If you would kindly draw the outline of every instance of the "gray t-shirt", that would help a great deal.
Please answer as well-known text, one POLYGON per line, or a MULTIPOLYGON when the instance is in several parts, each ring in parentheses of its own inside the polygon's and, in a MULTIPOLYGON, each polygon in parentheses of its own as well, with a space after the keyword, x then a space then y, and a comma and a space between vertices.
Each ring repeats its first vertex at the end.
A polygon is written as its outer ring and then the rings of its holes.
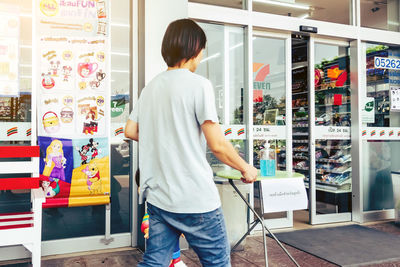
POLYGON ((129 118, 139 124, 139 157, 141 202, 145 197, 149 203, 169 212, 180 213, 203 213, 217 209, 221 205, 218 191, 213 180, 213 172, 206 159, 206 142, 200 126, 207 120, 218 122, 213 89, 210 81, 185 69, 177 69, 163 72, 153 79, 143 91, 129 118))

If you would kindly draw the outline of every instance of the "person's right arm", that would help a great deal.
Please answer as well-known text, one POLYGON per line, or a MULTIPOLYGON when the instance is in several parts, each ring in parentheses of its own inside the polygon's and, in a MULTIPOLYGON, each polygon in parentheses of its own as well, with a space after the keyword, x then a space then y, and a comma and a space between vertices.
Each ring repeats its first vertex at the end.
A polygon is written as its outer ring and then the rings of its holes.
POLYGON ((138 141, 139 139, 139 130, 138 123, 129 119, 128 120, 125 127, 125 137, 126 137, 135 141, 138 141))
POLYGON ((247 183, 251 183, 255 181, 258 173, 257 169, 252 166, 242 159, 238 154, 230 142, 226 140, 221 130, 219 123, 214 122, 210 120, 206 120, 201 126, 203 132, 207 141, 208 146, 213 153, 220 161, 241 172, 244 179, 241 179, 247 183))

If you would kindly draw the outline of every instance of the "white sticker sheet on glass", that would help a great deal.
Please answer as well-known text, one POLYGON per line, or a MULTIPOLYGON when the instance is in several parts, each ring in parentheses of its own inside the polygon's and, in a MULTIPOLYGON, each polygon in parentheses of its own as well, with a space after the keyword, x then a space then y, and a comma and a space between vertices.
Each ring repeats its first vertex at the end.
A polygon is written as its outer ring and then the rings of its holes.
POLYGON ((40 44, 43 49, 41 50, 40 63, 40 88, 47 93, 59 92, 72 90, 74 86, 74 67, 75 69, 74 59, 75 53, 71 47, 70 41, 65 38, 42 38, 40 44))
POLYGON ((90 91, 93 92, 104 91, 107 79, 108 74, 106 72, 105 44, 105 39, 92 39, 90 40, 75 40, 79 43, 75 45, 75 51, 78 52, 75 63, 76 71, 76 79, 75 84, 78 89, 76 91, 82 92, 86 92, 90 91))
POLYGON ((105 97, 101 95, 84 95, 77 98, 76 108, 77 112, 77 126, 76 124, 77 133, 84 136, 97 135, 104 135, 105 131, 106 122, 105 115, 105 97))
POLYGON ((39 135, 44 136, 51 136, 66 137, 74 134, 75 111, 74 104, 74 98, 72 95, 52 94, 45 94, 47 95, 42 95, 40 109, 40 114, 41 123, 39 127, 39 135))

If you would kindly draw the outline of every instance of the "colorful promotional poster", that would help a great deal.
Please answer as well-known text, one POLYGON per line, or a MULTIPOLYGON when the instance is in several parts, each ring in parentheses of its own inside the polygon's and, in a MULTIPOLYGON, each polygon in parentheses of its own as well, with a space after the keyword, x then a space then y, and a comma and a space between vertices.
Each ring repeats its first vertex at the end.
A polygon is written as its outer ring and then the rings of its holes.
POLYGON ((70 207, 92 205, 100 205, 109 203, 110 199, 110 182, 109 151, 107 138, 72 139, 67 139, 44 137, 38 137, 41 155, 40 163, 41 185, 44 191, 46 198, 46 202, 42 207, 70 207))
POLYGON ((0 9, 1 10, 0 15, 0 96, 18 96, 19 92, 19 85, 18 81, 19 69, 19 30, 20 26, 19 17, 18 11, 13 9, 6 6, 1 6, 0 9))
POLYGON ((97 205, 109 203, 110 189, 109 146, 109 132, 105 130, 110 128, 110 106, 105 104, 110 102, 110 60, 109 53, 110 49, 109 30, 109 5, 110 1, 106 0, 35 0, 36 8, 36 44, 37 50, 35 55, 39 66, 35 74, 37 79, 37 87, 40 92, 37 97, 39 142, 42 154, 41 168, 42 186, 46 192, 47 200, 44 207, 97 205))

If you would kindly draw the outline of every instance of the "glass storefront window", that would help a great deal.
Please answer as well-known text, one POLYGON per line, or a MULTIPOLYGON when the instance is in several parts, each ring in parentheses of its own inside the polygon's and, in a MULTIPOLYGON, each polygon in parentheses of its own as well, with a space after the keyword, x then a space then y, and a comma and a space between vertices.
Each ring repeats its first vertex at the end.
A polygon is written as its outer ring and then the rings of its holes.
POLYGON ((189 2, 192 2, 206 4, 220 6, 234 8, 241 9, 245 9, 246 7, 246 0, 238 1, 240 0, 231 1, 233 0, 189 0, 189 2))
POLYGON ((394 200, 393 185, 391 171, 399 172, 400 168, 400 159, 397 154, 400 150, 400 141, 382 141, 364 140, 362 143, 362 148, 363 150, 362 157, 363 181, 363 211, 369 211, 389 209, 394 209, 394 200))
POLYGON ((253 0, 253 10, 259 12, 275 14, 284 16, 288 16, 306 19, 310 19, 323 21, 344 24, 350 24, 350 10, 351 0, 326 1, 304 0, 291 1, 289 0, 253 0))
MULTIPOLYGON (((31 141, 31 102, 32 80, 32 49, 31 42, 32 36, 31 32, 32 18, 31 14, 32 10, 32 5, 30 1, 24 1, 0 0, 0 130, 0 146, 21 145, 30 145, 31 141)), ((30 209, 30 190, 2 190, 0 193, 0 213, 4 213, 26 211, 30 209)), ((27 177, 28 174, 19 174, 15 175, 0 175, 0 179, 2 178, 27 177)), ((14 159, 0 159, 1 161, 11 161, 14 159)))
POLYGON ((397 101, 395 97, 400 85, 400 70, 396 68, 400 63, 400 48, 397 46, 391 46, 375 44, 366 44, 366 76, 367 86, 366 99, 369 99, 374 102, 374 115, 371 122, 366 125, 363 123, 364 126, 373 127, 400 127, 400 106, 391 108, 390 106, 393 101, 397 101), (395 66, 393 69, 391 65, 395 66))
POLYGON ((399 21, 399 1, 397 0, 378 1, 360 0, 361 20, 361 26, 365 27, 398 32, 400 24, 399 21))

